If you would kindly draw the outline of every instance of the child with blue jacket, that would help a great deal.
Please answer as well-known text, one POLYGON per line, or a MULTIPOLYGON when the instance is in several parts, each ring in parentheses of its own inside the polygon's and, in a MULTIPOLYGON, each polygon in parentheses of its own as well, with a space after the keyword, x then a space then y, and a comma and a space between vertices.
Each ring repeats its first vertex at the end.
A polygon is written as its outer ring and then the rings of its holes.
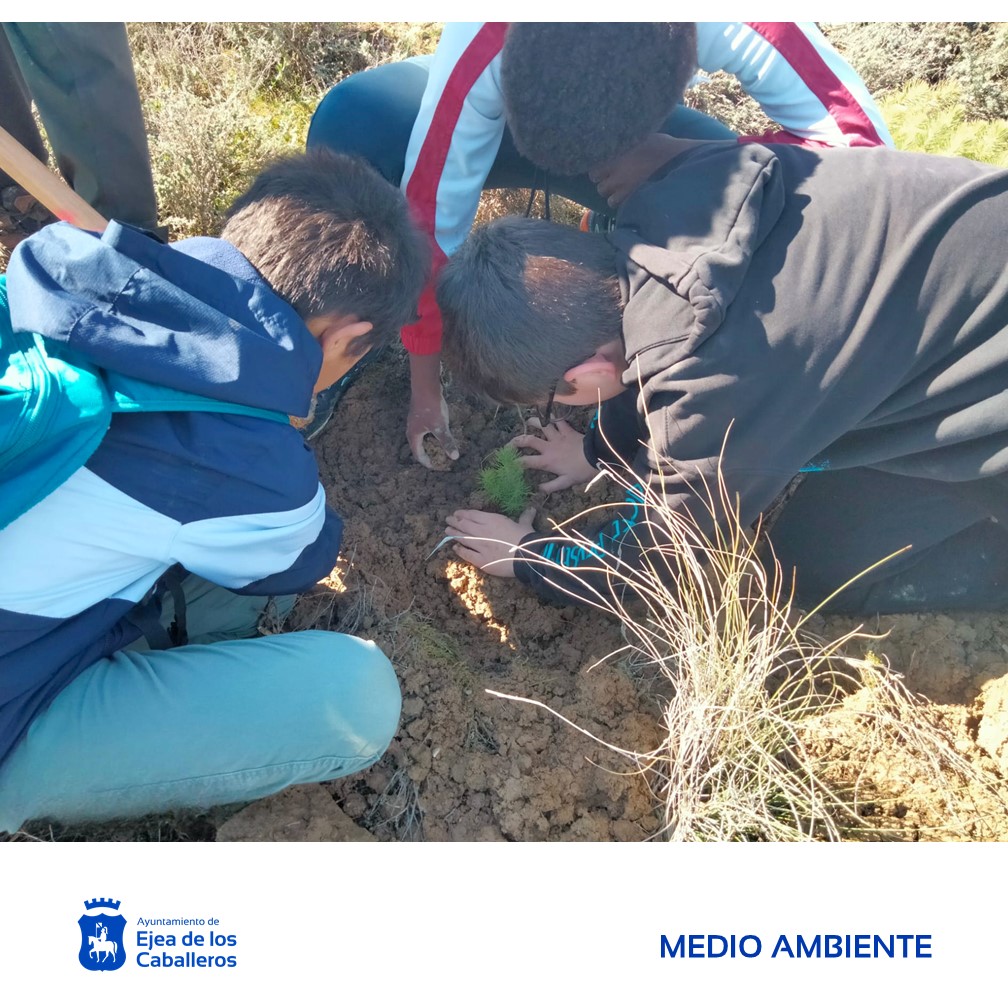
MULTIPOLYGON (((254 638, 260 615, 270 599, 283 616, 299 593, 329 573, 337 557, 343 524, 328 506, 313 456, 293 426, 248 413, 204 411, 117 413, 96 451, 63 484, 0 531, 0 829, 13 831, 32 818, 82 821, 255 799, 296 783, 334 778, 365 768, 383 753, 398 726, 401 693, 391 664, 373 643, 336 633, 309 631, 254 638), (148 597, 165 572, 178 566, 188 575, 153 627, 148 597), (171 620, 188 626, 188 644, 159 651, 151 647, 171 620)), ((6 286, 13 330, 39 333, 52 345, 134 379, 242 407, 304 417, 315 389, 332 384, 372 347, 392 339, 413 315, 429 266, 425 242, 410 222, 402 196, 359 159, 317 152, 266 168, 232 207, 220 239, 197 238, 166 245, 114 220, 101 236, 57 223, 21 243, 11 259, 6 286)))

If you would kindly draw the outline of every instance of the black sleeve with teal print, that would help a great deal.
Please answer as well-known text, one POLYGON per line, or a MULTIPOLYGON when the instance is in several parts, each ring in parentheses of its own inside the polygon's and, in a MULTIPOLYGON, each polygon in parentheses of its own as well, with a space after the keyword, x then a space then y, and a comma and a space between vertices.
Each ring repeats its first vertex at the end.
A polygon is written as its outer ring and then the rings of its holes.
POLYGON ((623 503, 615 503, 609 513, 610 519, 593 531, 571 527, 569 536, 551 538, 534 532, 522 541, 515 564, 516 577, 531 586, 545 599, 562 604, 596 604, 621 593, 612 583, 612 569, 637 567, 642 547, 634 530, 642 521, 640 478, 635 472, 634 461, 638 459, 647 432, 641 430, 636 404, 637 390, 628 388, 622 395, 601 404, 584 438, 584 457, 597 468, 614 470, 634 490, 625 491, 615 482, 611 483, 614 499, 625 496, 623 503))
POLYGON ((567 536, 553 537, 534 531, 519 543, 514 566, 517 580, 532 587, 544 599, 562 604, 595 605, 608 609, 626 594, 627 585, 622 574, 633 580, 633 572, 640 569, 644 551, 655 542, 648 539, 652 523, 646 522, 639 481, 624 494, 625 500, 614 505, 608 512, 610 519, 596 529, 580 529, 576 526, 569 527, 567 536))
POLYGON ((637 411, 636 390, 627 388, 619 397, 603 402, 592 420, 585 436, 584 449, 586 459, 597 468, 608 466, 614 469, 628 469, 640 448, 642 434, 637 411))

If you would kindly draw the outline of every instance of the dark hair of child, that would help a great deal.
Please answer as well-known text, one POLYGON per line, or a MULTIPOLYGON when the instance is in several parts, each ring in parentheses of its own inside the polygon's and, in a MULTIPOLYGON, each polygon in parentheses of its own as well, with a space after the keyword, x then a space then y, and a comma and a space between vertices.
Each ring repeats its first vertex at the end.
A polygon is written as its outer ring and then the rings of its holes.
MULTIPOLYGON (((614 250, 604 236, 541 220, 505 216, 473 231, 438 275, 437 297, 444 324, 444 355, 453 375, 464 385, 500 403, 531 405, 545 402, 553 385, 567 370, 591 357, 598 348, 621 336, 621 303, 614 265, 614 250)), ((561 379, 555 391, 568 394, 572 387, 561 379)))
POLYGON ((696 30, 694 23, 513 23, 507 31, 502 52, 501 81, 507 121, 518 151, 538 166, 561 175, 577 175, 630 149, 648 134, 657 131, 680 101, 697 65, 696 30))
POLYGON ((238 248, 277 293, 305 319, 337 312, 373 322, 373 331, 361 339, 365 345, 380 345, 394 340, 402 326, 415 319, 418 299, 429 273, 430 257, 428 242, 413 224, 402 193, 359 158, 321 149, 277 161, 262 171, 228 211, 221 237, 238 248))

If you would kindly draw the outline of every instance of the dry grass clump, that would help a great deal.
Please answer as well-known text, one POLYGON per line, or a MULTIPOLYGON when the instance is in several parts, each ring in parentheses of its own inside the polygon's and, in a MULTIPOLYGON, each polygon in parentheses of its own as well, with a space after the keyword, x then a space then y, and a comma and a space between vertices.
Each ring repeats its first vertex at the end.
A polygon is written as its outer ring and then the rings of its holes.
POLYGON ((573 227, 578 227, 585 208, 571 200, 551 192, 547 203, 546 194, 543 189, 532 190, 527 188, 511 189, 500 188, 483 190, 474 223, 478 226, 503 216, 520 215, 552 220, 573 227))
POLYGON ((670 840, 761 841, 895 838, 899 831, 881 834, 866 818, 885 795, 885 787, 862 772, 882 749, 895 747, 914 760, 949 813, 948 831, 961 839, 981 835, 974 799, 994 804, 1003 815, 1008 799, 998 779, 960 753, 925 701, 907 690, 900 678, 879 661, 845 658, 844 649, 868 636, 856 630, 826 644, 805 631, 807 618, 792 607, 792 586, 760 535, 741 528, 730 496, 721 478, 698 508, 723 519, 707 534, 689 517, 670 511, 659 494, 632 484, 619 472, 609 476, 628 494, 640 498, 642 519, 634 528, 640 540, 649 544, 643 569, 635 569, 567 527, 585 523, 584 513, 557 531, 593 552, 611 590, 602 594, 584 585, 583 598, 622 622, 627 651, 635 664, 651 670, 662 693, 662 743, 650 752, 639 753, 602 743, 629 760, 646 776, 663 812, 662 836, 670 840), (860 760, 859 768, 823 740, 841 717, 856 718, 860 760))
POLYGON ((721 71, 711 74, 702 74, 699 82, 685 92, 683 104, 718 120, 740 136, 758 136, 781 128, 764 113, 760 105, 745 92, 735 77, 721 71))
POLYGON ((49 820, 37 820, 26 822, 21 829, 11 835, 0 832, 0 842, 92 842, 206 842, 213 841, 219 824, 236 811, 243 803, 236 803, 209 810, 174 810, 135 818, 107 820, 103 822, 71 823, 66 824, 49 820))
POLYGON ((303 151, 311 115, 328 88, 350 74, 384 62, 432 51, 440 30, 437 23, 220 23, 138 23, 129 25, 129 35, 150 144, 152 166, 159 205, 173 238, 218 233, 224 211, 265 163, 278 155, 303 151))
POLYGON ((147 126, 155 188, 163 223, 169 227, 172 238, 218 233, 225 210, 267 160, 294 145, 253 110, 252 101, 267 79, 269 67, 261 52, 227 37, 226 26, 210 24, 142 24, 129 27, 139 91, 147 126))
POLYGON ((296 96, 314 87, 320 94, 345 77, 373 66, 433 52, 439 40, 442 22, 357 22, 353 23, 273 22, 245 24, 240 26, 253 43, 264 46, 272 56, 269 84, 274 90, 296 96))
POLYGON ((858 809, 880 825, 861 830, 853 823, 843 834, 851 839, 1005 840, 1006 788, 989 758, 979 748, 967 745, 957 733, 951 709, 933 705, 908 690, 900 675, 893 674, 886 659, 869 650, 863 659, 844 657, 856 689, 820 710, 811 712, 801 728, 801 737, 830 781, 853 797, 858 809))
POLYGON ((375 798, 372 806, 364 818, 365 827, 372 831, 384 828, 393 834, 398 841, 419 841, 423 839, 423 810, 420 802, 418 785, 414 782, 405 768, 399 767, 391 775, 383 791, 375 798))

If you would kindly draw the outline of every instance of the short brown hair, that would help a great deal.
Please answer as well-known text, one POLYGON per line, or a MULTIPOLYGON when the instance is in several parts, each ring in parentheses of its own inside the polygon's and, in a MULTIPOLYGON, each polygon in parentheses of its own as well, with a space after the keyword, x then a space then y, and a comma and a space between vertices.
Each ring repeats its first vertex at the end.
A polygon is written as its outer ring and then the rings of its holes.
POLYGON ((506 216, 473 231, 441 271, 436 293, 444 324, 444 352, 450 370, 463 384, 501 403, 526 405, 544 402, 556 380, 561 395, 572 390, 561 378, 565 371, 590 357, 599 347, 621 336, 621 309, 614 250, 603 235, 583 232, 548 221, 506 216))
POLYGON ((512 23, 507 30, 501 56, 501 83, 508 125, 518 151, 540 167, 562 175, 577 175, 632 148, 648 134, 659 130, 679 102, 697 67, 696 27, 694 23, 512 23))
POLYGON ((221 237, 237 247, 276 292, 305 319, 332 313, 353 314, 374 326, 364 341, 373 346, 393 340, 402 326, 415 318, 419 296, 429 272, 430 256, 428 242, 412 222, 403 195, 360 158, 321 149, 280 160, 262 171, 229 209, 221 237))

